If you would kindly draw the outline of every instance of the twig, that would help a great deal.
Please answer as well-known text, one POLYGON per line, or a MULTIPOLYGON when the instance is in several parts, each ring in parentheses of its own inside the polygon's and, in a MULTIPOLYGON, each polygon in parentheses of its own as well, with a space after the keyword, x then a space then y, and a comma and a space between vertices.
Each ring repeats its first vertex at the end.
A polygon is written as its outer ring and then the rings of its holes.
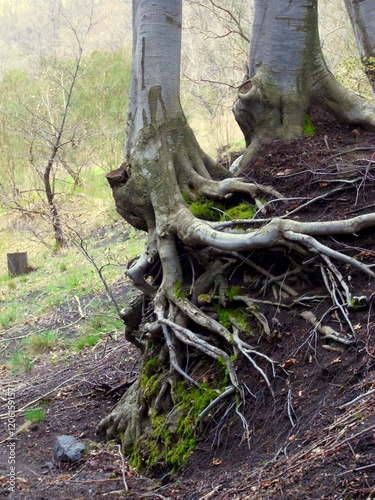
POLYGON ((121 451, 121 445, 118 445, 118 449, 121 459, 121 467, 122 475, 124 486, 126 491, 128 491, 128 486, 126 481, 125 466, 125 461, 123 455, 121 451))
MULTIPOLYGON (((248 260, 247 264, 254 269, 264 275, 268 278, 272 280, 278 279, 268 271, 262 267, 248 260)), ((292 288, 283 282, 277 281, 277 283, 280 287, 282 289, 290 295, 294 297, 298 296, 298 293, 292 288)))
POLYGON ((78 310, 80 315, 82 319, 85 319, 86 316, 83 311, 78 297, 76 294, 74 297, 78 305, 78 310))
POLYGON ((208 500, 210 499, 221 489, 222 485, 218 485, 211 491, 205 495, 199 498, 199 500, 208 500))
POLYGON ((292 417, 292 411, 294 414, 294 409, 292 403, 292 394, 290 386, 288 390, 287 401, 287 410, 289 419, 291 423, 292 429, 296 425, 292 417))
POLYGON ((360 395, 352 400, 340 406, 339 409, 342 409, 353 404, 363 398, 374 393, 375 393, 375 389, 373 389, 365 393, 360 395))
POLYGON ((119 317, 121 318, 121 314, 119 306, 103 274, 103 266, 99 267, 94 258, 90 254, 84 244, 84 241, 82 237, 78 232, 71 228, 68 229, 74 234, 78 241, 73 238, 71 240, 74 246, 79 250, 89 263, 91 263, 95 269, 106 291, 108 296, 112 302, 117 312, 119 317))
POLYGON ((370 468, 374 468, 375 467, 375 463, 373 463, 368 465, 351 469, 348 470, 338 474, 338 476, 346 475, 347 474, 358 471, 365 470, 370 468))
POLYGON ((331 159, 335 157, 351 153, 357 151, 362 151, 373 150, 373 147, 369 146, 371 147, 361 147, 355 148, 337 153, 325 159, 327 160, 324 161, 328 162, 331 159))
POLYGON ((328 452, 332 451, 338 447, 344 445, 342 444, 348 443, 352 440, 374 429, 375 429, 375 424, 374 424, 369 427, 351 436, 350 436, 342 441, 341 441, 326 449, 325 451, 328 452))

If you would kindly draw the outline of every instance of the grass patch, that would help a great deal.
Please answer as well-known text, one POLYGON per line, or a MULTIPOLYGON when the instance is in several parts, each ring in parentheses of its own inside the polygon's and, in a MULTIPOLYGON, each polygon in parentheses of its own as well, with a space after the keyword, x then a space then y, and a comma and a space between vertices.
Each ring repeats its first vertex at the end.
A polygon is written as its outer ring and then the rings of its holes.
POLYGON ((10 368, 13 375, 18 375, 23 374, 31 370, 33 366, 33 363, 31 358, 28 354, 23 351, 17 351, 13 353, 8 362, 10 368))
POLYGON ((24 342, 26 350, 31 354, 36 355, 44 354, 50 352, 56 348, 57 342, 57 338, 55 333, 51 331, 45 331, 47 332, 33 334, 28 337, 24 342))
POLYGON ((101 333, 94 333, 92 334, 82 334, 75 342, 74 341, 72 346, 75 351, 80 351, 87 347, 91 347, 96 345, 101 339, 102 335, 101 333))
POLYGON ((89 317, 86 325, 85 329, 89 334, 90 332, 97 333, 104 333, 110 331, 117 330, 121 328, 123 324, 116 314, 113 309, 113 315, 114 316, 110 315, 112 311, 112 307, 108 308, 108 312, 104 314, 96 314, 89 317))
POLYGON ((26 421, 33 423, 40 422, 44 420, 46 415, 46 412, 44 408, 34 408, 36 409, 29 408, 31 409, 26 409, 25 412, 24 417, 26 421))
POLYGON ((15 322, 17 318, 17 309, 15 305, 11 305, 7 307, 0 313, 0 326, 5 329, 9 327, 11 323, 15 322))

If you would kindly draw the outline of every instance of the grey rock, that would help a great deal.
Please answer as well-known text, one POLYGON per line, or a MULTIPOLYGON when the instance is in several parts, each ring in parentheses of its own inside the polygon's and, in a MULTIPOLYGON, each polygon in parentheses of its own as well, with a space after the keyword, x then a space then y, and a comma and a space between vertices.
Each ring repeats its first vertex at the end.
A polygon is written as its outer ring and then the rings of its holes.
POLYGON ((79 442, 75 437, 67 435, 57 436, 54 448, 54 458, 55 462, 65 461, 76 462, 80 460, 82 451, 85 449, 85 445, 79 442))

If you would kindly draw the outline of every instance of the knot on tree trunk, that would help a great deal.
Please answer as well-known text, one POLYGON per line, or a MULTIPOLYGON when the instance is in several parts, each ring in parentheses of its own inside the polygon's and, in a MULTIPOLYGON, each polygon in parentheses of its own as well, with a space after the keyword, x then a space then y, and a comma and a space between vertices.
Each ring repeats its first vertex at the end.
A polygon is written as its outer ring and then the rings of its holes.
POLYGON ((127 162, 123 162, 119 168, 110 172, 106 175, 106 178, 111 188, 119 187, 125 184, 126 184, 130 177, 130 166, 127 162))

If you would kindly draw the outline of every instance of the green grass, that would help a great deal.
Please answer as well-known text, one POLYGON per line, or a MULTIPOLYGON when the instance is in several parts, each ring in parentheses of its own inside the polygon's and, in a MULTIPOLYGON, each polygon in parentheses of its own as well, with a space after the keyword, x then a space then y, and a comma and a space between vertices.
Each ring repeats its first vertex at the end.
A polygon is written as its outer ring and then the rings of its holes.
POLYGON ((23 374, 31 370, 33 366, 32 359, 28 354, 23 351, 15 351, 11 356, 8 362, 8 364, 11 370, 12 374, 17 375, 23 374))
POLYGON ((102 335, 101 333, 95 333, 93 334, 84 334, 79 337, 73 344, 72 346, 74 351, 80 351, 87 347, 91 347, 96 345, 101 339, 102 335))
POLYGON ((2 311, 1 310, 0 317, 0 326, 5 329, 9 327, 12 323, 14 323, 17 318, 17 308, 15 305, 11 304, 2 311))
POLYGON ((43 408, 34 408, 36 409, 29 408, 31 409, 26 409, 25 412, 24 416, 25 420, 30 422, 33 423, 39 422, 44 420, 46 415, 46 410, 43 408))
MULTIPOLYGON (((119 319, 113 306, 106 306, 106 311, 101 314, 100 315, 99 311, 95 314, 90 315, 87 321, 86 326, 87 331, 98 332, 104 333, 113 330, 117 330, 122 327, 122 321, 119 319)), ((103 311, 103 305, 98 304, 98 308, 100 307, 103 311)))
POLYGON ((24 344, 27 352, 33 355, 38 355, 45 354, 52 351, 56 348, 58 340, 56 334, 52 331, 46 331, 42 333, 36 333, 31 335, 25 340, 24 344))

